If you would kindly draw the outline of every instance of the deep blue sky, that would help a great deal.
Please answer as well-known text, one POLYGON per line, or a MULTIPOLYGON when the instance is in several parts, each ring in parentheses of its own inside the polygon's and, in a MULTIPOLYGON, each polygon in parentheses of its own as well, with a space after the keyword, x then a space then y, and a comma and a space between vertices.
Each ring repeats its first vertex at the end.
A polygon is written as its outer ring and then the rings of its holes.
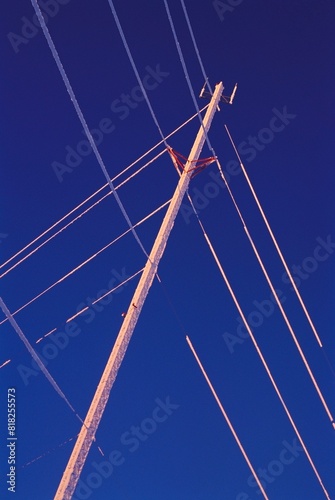
MULTIPOLYGON (((295 443, 295 436, 249 338, 228 348, 225 334, 238 335, 238 314, 195 220, 184 207, 184 216, 179 213, 158 271, 169 299, 161 286, 154 281, 96 436, 107 458, 116 449, 121 463, 87 498, 96 500, 254 500, 260 497, 248 479, 250 472, 184 340, 188 333, 255 468, 267 469, 266 491, 272 500, 317 500, 325 497, 302 450, 282 452, 295 443), (158 400, 179 406, 143 441, 128 440, 133 427, 150 425, 158 400), (284 455, 290 463, 279 462, 284 455)), ((234 106, 222 105, 213 122, 209 137, 225 171, 235 158, 223 126, 226 122, 242 153, 242 158, 290 267, 304 266, 298 287, 315 323, 331 365, 335 367, 334 327, 334 251, 331 245, 319 263, 312 257, 321 241, 335 241, 333 152, 334 116, 334 7, 330 0, 225 2, 185 1, 211 86, 222 80, 228 95, 236 81, 239 85, 234 106), (283 128, 273 117, 286 111, 288 118, 283 128), (269 137, 263 130, 273 123, 280 128, 269 137), (267 144, 249 146, 259 133, 267 144)), ((34 12, 29 0, 5 1, 1 18, 1 197, 0 250, 2 263, 106 182, 93 154, 86 155, 75 168, 58 179, 52 165, 65 162, 67 147, 76 149, 85 136, 41 30, 26 32, 34 12), (29 37, 24 44, 7 37, 9 33, 29 37)), ((137 83, 120 38, 107 0, 68 0, 47 24, 90 128, 97 128, 104 118, 114 130, 104 134, 99 150, 112 178, 161 139, 144 101, 121 109, 117 100, 132 92, 137 83)), ((105 289, 113 277, 130 276, 142 267, 146 259, 130 234, 71 277, 15 316, 18 324, 39 353, 56 352, 47 367, 77 411, 84 417, 136 286, 136 278, 102 308, 76 319, 78 335, 70 338, 65 349, 58 349, 50 337, 35 345, 36 340, 55 327, 64 332, 64 321, 105 289)), ((31 368, 29 355, 9 323, 1 325, 1 360, 11 362, 1 369, 1 426, 5 428, 7 387, 15 387, 17 396, 17 500, 52 500, 75 441, 58 446, 78 433, 81 425, 41 374, 21 376, 23 367, 31 368), (25 465, 46 452, 45 457, 25 465)), ((163 73, 160 83, 148 94, 164 134, 169 133, 195 113, 162 0, 138 2, 114 2, 141 77, 157 69, 163 73)), ((255 334, 328 491, 334 499, 335 434, 277 309, 254 328, 255 334)), ((126 224, 115 201, 110 197, 2 279, 1 296, 13 312, 125 230, 126 224)), ((218 171, 214 164, 191 181, 190 193, 247 316, 258 309, 255 304, 269 299, 270 293, 227 192, 213 183, 218 171)), ((284 272, 242 174, 232 175, 230 185, 284 303, 297 335, 330 408, 335 414, 334 377, 284 276, 284 272)), ((167 154, 118 191, 133 223, 138 221, 172 196, 178 177, 167 154)), ((199 94, 203 80, 179 1, 170 5, 195 92, 199 94)), ((195 120, 168 141, 171 146, 187 157, 199 125, 195 120)), ((163 216, 162 211, 138 229, 147 250, 151 247, 163 216)), ((81 477, 86 484, 103 458, 93 445, 81 477)), ((11 498, 4 485, 7 468, 5 433, 1 447, 1 498, 11 498)), ((202 157, 210 155, 205 146, 202 157)))

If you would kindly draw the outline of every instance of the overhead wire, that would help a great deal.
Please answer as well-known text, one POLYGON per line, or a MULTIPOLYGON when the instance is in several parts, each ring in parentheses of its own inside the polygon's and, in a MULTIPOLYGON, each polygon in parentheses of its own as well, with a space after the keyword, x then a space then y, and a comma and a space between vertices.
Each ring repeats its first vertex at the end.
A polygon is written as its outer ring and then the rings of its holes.
MULTIPOLYGON (((25 464, 21 465, 21 469, 24 469, 30 466, 36 462, 42 459, 43 459, 53 453, 54 453, 65 446, 69 443, 76 439, 78 435, 75 435, 63 441, 57 445, 52 447, 31 459, 27 462, 25 464)), ((122 489, 122 496, 123 500, 126 500, 125 494, 124 485, 121 485, 122 489)), ((98 449, 102 455, 103 457, 104 455, 99 446, 97 446, 98 449)), ((126 492, 127 498, 127 500, 130 500, 130 498, 126 492)), ((119 480, 114 478, 114 482, 119 482, 117 481, 119 480)))
POLYGON ((91 133, 78 102, 72 87, 68 78, 48 29, 43 15, 37 0, 31 0, 31 2, 35 11, 45 37, 64 83, 85 133, 94 153, 100 167, 119 207, 135 239, 146 257, 148 258, 148 254, 136 232, 125 208, 120 198, 116 192, 106 167, 91 133))
POLYGON ((206 232, 198 213, 191 199, 191 202, 201 230, 219 270, 233 300, 245 327, 251 339, 259 357, 264 367, 274 389, 294 430, 301 444, 315 475, 327 499, 330 500, 329 495, 324 485, 316 467, 310 455, 303 439, 292 416, 276 383, 270 369, 250 327, 250 326, 243 312, 239 302, 236 296, 214 248, 209 237, 206 232))
MULTIPOLYGON (((30 305, 49 291, 62 282, 70 276, 90 262, 100 254, 118 241, 132 231, 132 228, 129 228, 110 242, 77 266, 63 276, 51 285, 38 294, 23 305, 11 314, 14 316, 30 305)), ((133 226, 134 228, 139 226, 162 209, 169 204, 170 200, 168 200, 161 205, 139 221, 133 226)), ((0 321, 0 326, 8 320, 7 318, 0 321)))
POLYGON ((105 188, 109 184, 105 184, 70 211, 38 236, 31 241, 17 252, 13 255, 6 261, 0 265, 0 269, 1 269, 22 253, 31 246, 62 222, 91 199, 105 188))
MULTIPOLYGON (((291 324, 285 312, 281 302, 263 263, 261 258, 240 211, 235 199, 223 173, 220 163, 210 142, 207 132, 204 129, 207 139, 208 145, 215 159, 221 176, 223 180, 240 219, 258 262, 269 286, 291 335, 309 375, 324 408, 334 428, 335 428, 334 418, 331 413, 320 389, 304 354, 300 344, 295 334, 291 324)), ((164 0, 165 7, 181 62, 192 98, 198 112, 198 107, 193 89, 188 72, 186 63, 180 45, 171 14, 169 9, 167 0, 164 0)), ((202 71, 207 79, 206 75, 199 51, 197 47, 193 32, 184 2, 181 0, 184 12, 190 32, 202 71)), ((234 147, 236 153, 241 164, 241 168, 245 171, 235 146, 230 135, 227 126, 226 128, 227 132, 234 147)), ((198 117, 202 120, 200 113, 198 117)), ((189 193, 187 193, 189 200, 190 198, 189 193)), ((252 189, 251 183, 250 188, 252 189)), ((311 326, 314 327, 313 323, 311 326)))
POLYGON ((251 472, 254 477, 257 484, 265 499, 268 500, 268 497, 264 489, 263 485, 251 463, 251 462, 237 434, 237 433, 230 420, 227 413, 224 408, 206 372, 190 339, 187 335, 186 340, 194 357, 195 358, 206 381, 225 419, 228 426, 231 431, 238 446, 251 472))
POLYGON ((222 179, 223 179, 225 184, 242 224, 250 244, 267 282, 287 327, 297 348, 301 358, 323 406, 334 428, 335 428, 334 418, 331 413, 323 395, 315 378, 301 346, 299 342, 289 319, 288 318, 281 301, 269 275, 262 260, 252 237, 249 231, 239 208, 222 170, 219 160, 217 160, 222 179))
MULTIPOLYGON (((79 204, 46 230, 17 252, 6 261, 0 265, 0 269, 1 269, 22 253, 62 222, 91 199, 105 188, 108 187, 108 183, 106 183, 101 187, 79 204)), ((161 140, 134 161, 115 176, 112 179, 113 183, 115 181, 122 175, 162 144, 195 118, 199 113, 195 113, 189 118, 171 132, 163 139, 161 140)), ((199 111, 202 112, 207 108, 209 104, 207 104, 199 111)), ((162 154, 167 150, 165 149, 160 153, 162 154)), ((146 164, 146 165, 150 165, 151 161, 146 164)), ((153 159, 155 159, 160 155, 158 155, 153 159)), ((0 276, 0 278, 5 275, 4 274, 0 276)))
MULTIPOLYGON (((137 276, 142 272, 144 268, 142 268, 128 277, 113 288, 109 290, 101 296, 97 297, 94 301, 92 301, 86 306, 82 308, 74 314, 67 318, 62 324, 58 326, 53 328, 43 335, 36 340, 35 343, 38 344, 47 338, 52 334, 69 323, 89 309, 91 305, 92 306, 103 300, 104 298, 113 293, 120 288, 126 284, 137 276)), ((0 365, 0 369, 10 363, 12 360, 11 358, 0 365)))
MULTIPOLYGON (((331 362, 318 334, 312 320, 300 294, 295 284, 293 277, 291 276, 297 292, 297 296, 307 319, 317 340, 323 354, 326 362, 334 378, 335 378, 335 372, 331 362)), ((227 125, 225 125, 226 131, 232 145, 239 161, 242 169, 244 171, 251 190, 258 200, 257 196, 251 184, 250 180, 242 163, 235 144, 229 131, 227 125)), ((237 206, 234 200, 227 182, 225 179, 221 166, 219 166, 221 176, 235 205, 237 206)), ((281 251, 279 245, 275 245, 278 254, 283 257, 282 263, 285 263, 284 268, 288 269, 285 259, 281 251)), ((243 220, 241 219, 245 227, 246 232, 257 258, 257 252, 254 247, 250 234, 247 229, 243 220)), ((275 300, 282 311, 282 306, 277 293, 274 293, 275 300)), ((330 411, 325 407, 327 413, 333 424, 334 429, 335 427, 335 423, 333 417, 331 417, 330 411)), ((267 220, 261 206, 259 204, 259 208, 265 219, 267 220)), ((296 344, 299 351, 299 353, 301 348, 296 339, 294 338, 296 344)), ((276 241, 269 225, 268 230, 273 236, 273 239, 276 241)), ((263 264, 261 264, 262 270, 263 268, 263 264)), ((301 353, 301 357, 303 357, 303 353, 301 353)), ((306 367, 305 360, 304 363, 306 367)))
POLYGON ((70 409, 75 415, 82 425, 85 425, 84 422, 79 415, 67 398, 44 364, 27 338, 15 320, 7 307, 0 296, 0 306, 3 312, 8 319, 11 325, 18 335, 21 341, 22 341, 32 357, 46 378, 57 393, 65 402, 70 409))
POLYGON ((205 81, 211 94, 213 93, 210 83, 203 64, 199 49, 198 48, 192 27, 189 17, 188 12, 186 8, 184 0, 180 0, 183 10, 184 14, 190 34, 200 67, 205 81))
POLYGON ((146 102, 154 122, 164 143, 166 147, 169 147, 167 143, 164 135, 159 124, 156 116, 149 99, 145 88, 141 79, 133 57, 128 44, 120 22, 117 14, 112 0, 108 0, 112 13, 120 35, 125 49, 134 72, 137 80, 146 102))
POLYGON ((214 157, 216 157, 215 152, 211 145, 209 140, 208 135, 205 129, 200 111, 194 91, 190 79, 185 60, 178 38, 174 24, 169 7, 167 0, 164 0, 164 3, 167 15, 173 35, 175 43, 179 56, 180 61, 184 72, 185 77, 192 99, 194 105, 198 115, 199 121, 205 135, 206 141, 208 146, 214 157))
MULTIPOLYGON (((112 293, 129 282, 131 280, 139 274, 145 269, 141 267, 141 269, 130 276, 125 280, 112 289, 107 291, 107 292, 90 303, 90 305, 94 305, 99 302, 112 293)), ((86 306, 67 319, 65 323, 68 323, 85 312, 89 307, 90 306, 86 306)), ((50 334, 46 334, 45 337, 49 335, 50 334)), ((38 342, 37 340, 36 343, 38 342)))
POLYGON ((299 292, 285 259, 282 253, 266 216, 251 182, 242 162, 240 156, 230 133, 226 124, 225 126, 226 131, 236 155, 240 164, 242 171, 250 189, 258 208, 276 249, 282 263, 288 276, 306 317, 310 325, 316 339, 320 347, 322 347, 322 343, 306 307, 302 298, 299 292))
MULTIPOLYGON (((65 395, 47 368, 43 361, 39 356, 25 335, 9 310, 1 297, 0 298, 0 307, 20 339, 23 343, 36 364, 39 368, 55 391, 64 401, 71 411, 83 426, 88 430, 88 428, 83 420, 77 411, 65 395)), ((101 455, 105 455, 104 454, 100 446, 97 445, 96 438, 94 437, 94 442, 98 449, 101 455)))
POLYGON ((109 191, 108 193, 101 197, 78 215, 72 219, 58 230, 40 244, 36 246, 36 247, 10 267, 4 272, 0 276, 2 278, 28 259, 49 242, 61 233, 75 222, 81 218, 86 214, 92 209, 99 204, 111 194, 109 191))
POLYGON ((13 360, 9 359, 7 360, 0 365, 0 369, 7 365, 8 364, 13 360))
MULTIPOLYGON (((105 199, 113 193, 110 191, 100 198, 67 223, 53 234, 36 247, 4 272, 0 276, 2 278, 35 253, 47 243, 74 223, 105 199)), ((107 187, 108 187, 108 183, 100 188, 73 209, 67 214, 36 238, 29 244, 25 246, 22 250, 6 262, 3 266, 30 246, 44 236, 70 215, 97 194, 107 187)), ((115 187, 116 191, 128 182, 155 161, 168 150, 165 149, 158 154, 144 165, 138 169, 115 187)), ((120 176, 120 174, 113 179, 114 180, 120 176)))
POLYGON ((21 466, 21 468, 26 468, 26 467, 47 456, 53 452, 64 446, 75 439, 76 439, 77 435, 71 437, 57 445, 42 453, 36 457, 30 460, 21 466))
MULTIPOLYGON (((190 122, 197 116, 198 116, 198 113, 195 113, 189 118, 166 136, 164 137, 157 143, 152 147, 145 153, 134 162, 123 170, 119 175, 115 177, 115 179, 120 175, 127 171, 130 168, 137 162, 142 160, 145 156, 149 154, 155 149, 159 146, 163 144, 168 147, 168 145, 166 141, 190 122)), ((199 111, 202 112, 209 106, 209 103, 202 107, 203 108, 199 111)))
MULTIPOLYGON (((313 462, 296 426, 276 384, 273 377, 253 335, 249 325, 248 324, 227 278, 224 272, 221 264, 209 239, 195 208, 195 207, 189 195, 189 199, 192 207, 205 238, 228 288, 236 305, 245 325, 263 364, 269 376, 275 390, 293 427, 301 443, 312 468, 327 498, 329 498, 328 493, 323 484, 320 476, 313 462)), ((195 101, 195 97, 188 73, 186 65, 180 46, 168 5, 167 0, 164 0, 164 2, 172 31, 174 36, 176 45, 185 74, 186 78, 192 97, 193 101, 195 101)), ((205 130, 204 131, 207 138, 207 142, 214 156, 216 157, 213 148, 211 148, 210 143, 205 130)), ((333 422, 331 414, 327 412, 333 422)), ((195 102, 196 109, 198 109, 197 103, 195 102)), ((201 119, 201 115, 199 115, 199 119, 201 119)), ((333 425, 335 427, 334 422, 333 425)))

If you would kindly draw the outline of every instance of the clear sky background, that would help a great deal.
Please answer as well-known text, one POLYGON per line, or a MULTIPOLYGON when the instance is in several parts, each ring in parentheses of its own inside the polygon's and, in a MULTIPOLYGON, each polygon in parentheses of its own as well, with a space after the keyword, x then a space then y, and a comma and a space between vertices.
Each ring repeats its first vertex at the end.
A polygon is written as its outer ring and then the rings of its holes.
MULTIPOLYGON (((255 468, 260 471, 270 500, 320 500, 324 495, 249 338, 243 336, 238 313, 189 206, 185 199, 158 270, 163 284, 153 283, 95 438, 106 457, 93 445, 81 476, 81 487, 74 498, 133 500, 256 500, 260 497, 242 455, 186 343, 185 334, 190 337, 255 468)), ((215 115, 209 136, 224 171, 231 173, 229 183, 330 409, 335 414, 334 387, 334 291, 335 251, 333 150, 334 118, 334 6, 330 0, 185 1, 210 84, 223 81, 227 96, 238 81, 238 89, 233 106, 223 104, 215 115), (236 159, 223 125, 227 124, 324 345, 320 349, 291 287, 242 174, 231 161, 236 159)), ((106 183, 95 156, 85 148, 82 128, 40 28, 31 24, 34 12, 29 0, 4 1, 1 18, 1 171, 0 251, 2 263, 106 183)), ((138 276, 94 309, 91 303, 103 291, 141 270, 146 260, 133 236, 129 234, 14 317, 78 413, 84 418, 137 284, 138 276), (65 321, 86 305, 90 308, 71 323, 72 330, 65 331, 65 321), (55 327, 58 334, 36 341, 55 327)), ((189 192, 289 408, 330 496, 335 499, 335 433, 277 307, 269 302, 271 294, 229 196, 219 180, 215 163, 191 181, 189 192)), ((50 2, 48 27, 90 129, 101 129, 99 150, 112 178, 158 142, 161 138, 141 95, 107 0, 50 2)), ((1 498, 13 498, 5 483, 8 470, 6 442, 7 388, 15 387, 17 403, 16 500, 52 500, 81 425, 43 375, 31 366, 31 357, 7 321, 1 325, 1 363, 12 360, 1 369, 1 498)), ((114 4, 140 74, 151 87, 147 93, 165 136, 195 113, 162 0, 118 2, 114 4)), ((128 228, 114 198, 109 197, 1 279, 1 297, 13 313, 128 228)), ((179 178, 167 153, 117 191, 133 223, 137 222, 171 197, 179 178)), ((204 82, 180 3, 174 0, 170 7, 193 86, 198 97, 204 82)), ((170 146, 187 157, 200 124, 197 118, 168 140, 170 146)), ((149 252, 165 212, 161 211, 137 229, 143 243, 149 252)), ((162 145, 130 170, 130 174, 163 149, 162 145)), ((201 157, 211 155, 205 144, 201 157)), ((198 99, 199 107, 209 101, 198 99)))

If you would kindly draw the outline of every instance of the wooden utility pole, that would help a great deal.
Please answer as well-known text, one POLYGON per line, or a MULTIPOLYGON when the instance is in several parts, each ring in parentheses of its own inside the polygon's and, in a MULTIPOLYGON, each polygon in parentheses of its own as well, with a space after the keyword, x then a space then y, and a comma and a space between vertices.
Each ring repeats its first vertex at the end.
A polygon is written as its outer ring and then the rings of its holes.
POLYGON ((200 154, 214 115, 222 95, 223 85, 221 81, 216 87, 185 166, 159 231, 127 312, 93 399, 58 488, 54 500, 71 500, 75 490, 83 467, 107 403, 112 386, 115 380, 146 298, 156 273, 168 239, 185 193, 188 187, 192 173, 191 170, 200 154))

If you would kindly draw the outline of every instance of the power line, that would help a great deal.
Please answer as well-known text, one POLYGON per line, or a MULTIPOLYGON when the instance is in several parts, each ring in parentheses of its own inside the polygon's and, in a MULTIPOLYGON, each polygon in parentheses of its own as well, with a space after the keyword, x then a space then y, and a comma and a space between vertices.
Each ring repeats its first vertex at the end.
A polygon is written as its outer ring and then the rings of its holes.
POLYGON ((214 151, 211 145, 206 131, 203 126, 203 122, 197 102, 193 88, 190 79, 185 60, 177 34, 175 28, 173 20, 170 11, 167 0, 164 0, 164 3, 171 30, 172 31, 175 43, 179 56, 180 60, 191 96, 196 110, 199 118, 200 123, 204 131, 207 144, 214 157, 216 156, 214 151))
MULTIPOLYGON (((149 154, 155 149, 159 146, 163 144, 166 144, 166 141, 190 122, 197 116, 198 116, 198 113, 195 113, 189 118, 170 133, 152 147, 145 153, 134 162, 123 170, 123 171, 114 178, 115 179, 126 171, 139 161, 141 161, 145 156, 149 154)), ((203 112, 209 106, 208 102, 199 112, 203 112)))
MULTIPOLYGON (((273 294, 286 324, 314 386, 327 414, 335 429, 334 420, 309 365, 286 314, 264 265, 262 261, 236 202, 225 178, 220 164, 211 145, 207 133, 206 135, 207 143, 215 158, 221 176, 224 181, 230 196, 237 211, 255 255, 273 294)), ((167 0, 164 0, 165 7, 173 34, 180 59, 191 95, 197 111, 198 107, 184 57, 180 45, 171 14, 169 9, 167 0)), ((181 0, 184 12, 198 58, 201 69, 205 72, 195 40, 191 26, 183 0, 181 0)), ((230 135, 227 126, 226 128, 227 132, 243 169, 245 171, 235 146, 230 135)), ((261 211, 258 200, 255 194, 248 177, 246 177, 250 186, 261 211)), ((202 120, 199 112, 199 120, 202 120)), ((295 280, 291 277, 292 282, 295 280)), ((191 204, 194 209, 192 201, 191 204)))
POLYGON ((217 164, 222 178, 240 219, 250 244, 259 264, 269 286, 273 296, 278 306, 282 316, 297 348, 300 356, 315 388, 323 406, 334 428, 335 428, 334 420, 322 393, 315 378, 298 340, 290 321, 287 316, 281 301, 269 275, 262 260, 252 237, 249 231, 239 208, 222 170, 219 160, 217 158, 217 164))
POLYGON ((8 309, 0 296, 0 306, 4 314, 5 314, 14 330, 15 330, 19 337, 26 347, 28 351, 36 363, 51 385, 57 393, 65 402, 70 409, 75 415, 81 423, 83 425, 85 425, 83 421, 67 398, 54 379, 32 346, 27 338, 24 334, 8 309))
MULTIPOLYGON (((226 180, 219 161, 217 159, 217 164, 222 178, 240 218, 247 236, 269 286, 284 319, 287 325, 301 357, 320 398, 328 416, 331 421, 334 428, 335 428, 335 423, 331 413, 317 384, 306 359, 304 355, 301 347, 294 333, 294 331, 285 313, 284 309, 276 291, 255 246, 254 242, 248 230, 245 222, 235 200, 227 181, 226 180)), ((325 349, 320 340, 313 323, 311 324, 311 319, 307 309, 302 302, 303 309, 306 317, 310 319, 310 324, 312 327, 313 332, 315 332, 324 356, 330 370, 335 379, 335 372, 325 349)), ((224 126, 236 152, 237 150, 230 134, 227 126, 224 126)), ((280 254, 280 249, 278 244, 278 249, 280 254)), ((302 299, 298 291, 298 296, 302 299)), ((238 158, 240 160, 239 155, 238 158)))
POLYGON ((73 213, 80 208, 92 198, 100 192, 106 187, 109 185, 107 183, 101 187, 82 202, 70 211, 55 223, 37 237, 16 253, 5 262, 0 265, 0 269, 2 268, 9 263, 15 258, 18 256, 35 243, 62 222, 73 213))
MULTIPOLYGON (((121 287, 123 286, 140 274, 143 270, 143 268, 142 268, 121 282, 112 289, 111 289, 107 292, 93 301, 92 301, 90 305, 94 305, 102 300, 107 296, 111 294, 121 287)), ((89 310, 89 306, 86 306, 69 317, 62 323, 64 325, 72 321, 77 317, 84 313, 88 308, 89 310)), ((35 343, 39 343, 50 335, 55 331, 56 331, 61 327, 57 327, 49 331, 41 337, 37 339, 35 343)))
POLYGON ((290 422, 304 450, 310 464, 315 474, 320 485, 324 492, 327 499, 330 500, 328 493, 324 486, 321 478, 312 459, 292 417, 270 370, 261 350, 258 345, 256 340, 245 316, 228 279, 224 271, 221 263, 209 238, 194 206, 192 202, 193 207, 204 237, 214 258, 222 277, 228 289, 238 311, 245 327, 248 332, 256 350, 279 399, 290 422))
MULTIPOLYGON (((22 263, 55 237, 62 232, 105 199, 113 193, 110 191, 96 201, 74 218, 70 220, 67 224, 58 230, 43 242, 36 247, 13 265, 4 272, 0 277, 1 278, 6 275, 20 264, 22 263)), ((36 238, 28 245, 22 250, 15 255, 17 255, 30 246, 66 218, 87 201, 97 194, 103 189, 109 185, 105 184, 83 202, 79 204, 76 208, 71 210, 68 214, 63 217, 57 222, 51 226, 48 230, 44 231, 40 236, 36 238)), ((119 184, 115 188, 116 191, 128 182, 157 159, 164 153, 167 151, 164 149, 147 163, 141 167, 119 184)), ((15 257, 12 257, 8 262, 15 257)))
POLYGON ((123 30, 118 17, 112 0, 108 0, 111 9, 120 35, 126 51, 137 80, 142 92, 153 119, 159 132, 161 137, 164 142, 165 146, 168 147, 168 145, 166 141, 163 133, 160 127, 156 116, 149 100, 146 90, 140 77, 135 63, 128 44, 125 37, 123 30))
POLYGON ((26 468, 26 467, 47 456, 53 452, 64 446, 75 439, 78 436, 76 435, 72 437, 71 437, 59 444, 42 453, 38 456, 28 461, 28 462, 21 466, 21 468, 26 468))
MULTIPOLYGON (((13 313, 11 314, 14 316, 30 305, 45 294, 84 266, 95 258, 101 253, 114 244, 129 233, 133 229, 129 228, 121 234, 115 238, 109 243, 96 252, 84 261, 48 287, 27 302, 13 313)), ((168 200, 161 205, 139 221, 132 227, 134 228, 139 226, 162 209, 169 204, 170 200, 168 200)), ((1 321, 0 324, 1 325, 6 322, 8 318, 1 321)))
POLYGON ((268 496, 266 494, 262 483, 258 477, 244 448, 224 408, 204 368, 195 350, 191 341, 187 335, 186 340, 191 350, 210 389, 228 425, 243 456, 246 461, 251 472, 265 499, 268 500, 268 496))
MULTIPOLYGON (((137 276, 142 272, 144 267, 121 282, 112 289, 107 292, 90 303, 90 306, 87 306, 78 311, 74 314, 67 318, 62 324, 57 327, 53 328, 41 337, 34 342, 37 344, 49 337, 50 335, 58 330, 74 319, 82 314, 87 310, 88 310, 91 305, 94 305, 102 300, 107 296, 111 294, 126 284, 137 276)), ((0 367, 0 369, 10 363, 12 360, 11 358, 3 363, 0 367)))
POLYGON ((191 24, 186 7, 184 1, 185 0, 181 0, 181 4, 183 9, 184 14, 190 34, 194 47, 198 60, 204 79, 208 87, 211 94, 212 94, 212 89, 202 61, 198 47, 196 41, 191 24))
MULTIPOLYGON (((108 186, 108 183, 106 183, 74 208, 46 230, 16 253, 6 261, 0 265, 0 269, 1 269, 8 264, 49 232, 68 217, 108 186)), ((163 139, 157 143, 114 177, 113 176, 112 182, 113 182, 153 151, 168 139, 175 134, 190 122, 199 114, 195 113, 172 131, 163 139)), ((144 167, 150 164, 167 150, 165 148, 160 154, 156 155, 153 159, 146 163, 144 167)), ((199 112, 203 112, 208 107, 207 103, 199 112)), ((11 270, 12 268, 0 275, 0 279, 11 270)), ((50 240, 47 240, 40 245, 37 249, 45 245, 50 240)), ((49 239, 51 239, 59 233, 57 233, 49 239)), ((32 254, 37 250, 35 249, 31 254, 32 254)), ((78 219, 74 218, 73 222, 78 219)), ((122 185, 121 183, 116 189, 122 185)), ((63 230, 67 227, 66 225, 63 230)))
MULTIPOLYGON (((71 225, 78 220, 84 215, 86 214, 93 208, 99 204, 111 194, 109 191, 108 193, 101 197, 78 215, 72 219, 58 230, 36 247, 14 264, 9 268, 2 274, 0 276, 1 279, 33 255, 45 245, 53 239, 60 234, 71 225)), ((34 241, 38 240, 41 236, 37 237, 34 241)), ((46 230, 43 234, 47 233, 50 230, 46 230)), ((59 223, 57 223, 52 226, 54 226, 59 223)), ((62 220, 65 218, 63 216, 62 220)), ((26 248, 29 246, 28 244, 26 248)))
POLYGON ((43 32, 57 66, 75 109, 78 117, 84 129, 85 133, 94 153, 100 167, 106 179, 118 205, 135 239, 143 252, 147 258, 148 255, 142 243, 137 234, 120 198, 116 192, 106 167, 96 145, 78 102, 59 56, 55 46, 45 22, 44 17, 38 4, 37 0, 31 0, 33 7, 34 8, 43 32))
MULTIPOLYGON (((127 283, 142 272, 145 268, 141 268, 141 269, 128 278, 118 285, 93 301, 92 301, 91 305, 94 305, 112 293, 119 288, 127 283)), ((67 319, 65 323, 67 323, 73 320, 77 317, 84 313, 84 312, 90 307, 86 306, 67 319)), ((50 334, 46 334, 44 337, 48 336, 50 334)))
POLYGON ((322 347, 322 343, 306 307, 297 287, 284 257, 282 253, 265 214, 249 178, 242 162, 240 156, 229 131, 227 126, 225 124, 225 128, 229 138, 237 157, 244 175, 263 219, 279 256, 290 280, 295 292, 304 312, 309 323, 311 327, 315 337, 320 347, 322 347))

